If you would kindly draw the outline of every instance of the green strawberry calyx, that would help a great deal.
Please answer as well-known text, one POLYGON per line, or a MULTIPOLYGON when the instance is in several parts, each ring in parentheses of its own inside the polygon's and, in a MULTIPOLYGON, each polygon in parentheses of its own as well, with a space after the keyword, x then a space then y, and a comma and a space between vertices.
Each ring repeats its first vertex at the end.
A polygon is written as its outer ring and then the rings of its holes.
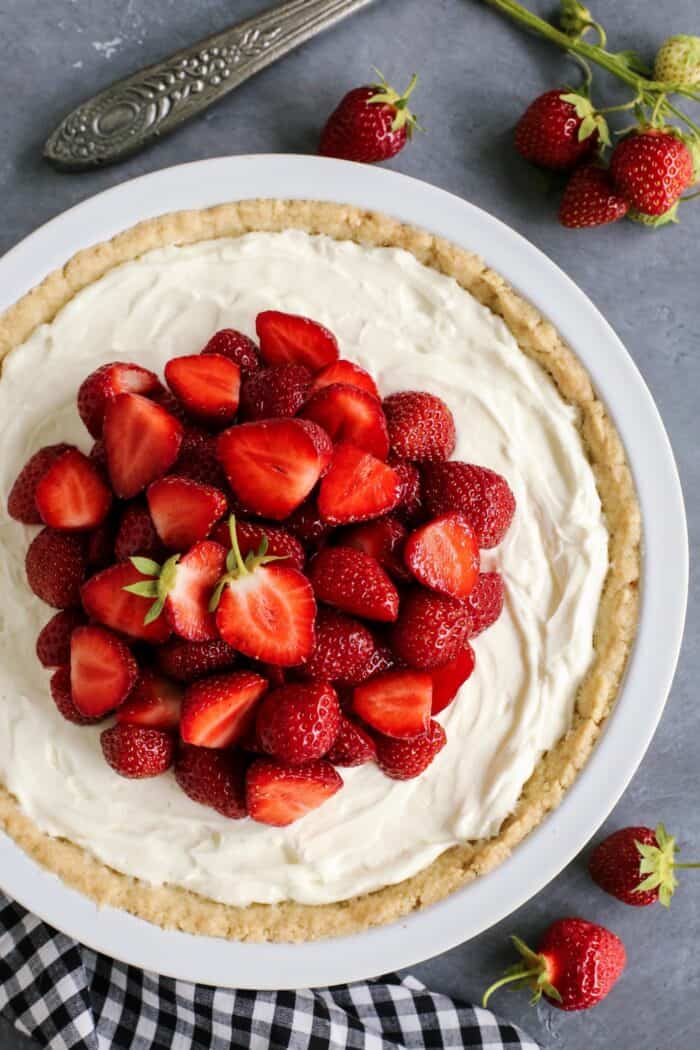
POLYGON ((508 969, 502 977, 491 985, 486 991, 482 999, 482 1005, 485 1009, 491 996, 497 989, 509 984, 516 988, 530 987, 534 991, 531 1000, 531 1005, 538 1003, 543 994, 556 1001, 561 1003, 561 996, 552 981, 550 961, 545 954, 533 952, 518 936, 512 936, 511 940, 521 957, 521 961, 508 969))
POLYGON ((367 100, 368 104, 384 104, 392 106, 396 112, 390 129, 395 132, 405 127, 407 135, 410 138, 414 129, 423 131, 417 119, 408 106, 409 99, 418 83, 418 75, 414 73, 405 92, 401 95, 387 83, 386 79, 380 71, 375 68, 379 80, 374 86, 377 92, 367 100))
POLYGON ((175 585, 177 565, 181 556, 179 553, 170 557, 162 566, 150 558, 135 556, 128 559, 141 575, 149 578, 124 587, 126 592, 145 598, 151 598, 155 599, 144 618, 144 624, 148 625, 157 619, 161 615, 168 595, 175 585))
POLYGON ((264 535, 257 552, 250 551, 244 559, 241 553, 237 536, 235 515, 231 514, 229 520, 229 529, 231 541, 231 549, 227 555, 226 566, 226 572, 218 582, 213 592, 209 605, 209 611, 214 612, 218 607, 223 591, 226 586, 252 574, 259 567, 280 560, 284 560, 288 555, 268 555, 268 538, 264 535))
POLYGON ((680 869, 700 868, 700 862, 678 863, 675 858, 678 851, 675 837, 669 835, 661 822, 655 829, 657 845, 634 842, 641 858, 639 869, 640 875, 646 876, 636 888, 635 893, 658 889, 660 903, 667 908, 670 904, 671 898, 678 884, 674 871, 680 869))
POLYGON ((607 122, 602 114, 596 111, 590 99, 585 95, 578 92, 572 92, 560 95, 561 99, 574 107, 577 116, 582 121, 578 131, 578 139, 580 143, 597 131, 601 143, 606 146, 611 146, 611 140, 607 122))

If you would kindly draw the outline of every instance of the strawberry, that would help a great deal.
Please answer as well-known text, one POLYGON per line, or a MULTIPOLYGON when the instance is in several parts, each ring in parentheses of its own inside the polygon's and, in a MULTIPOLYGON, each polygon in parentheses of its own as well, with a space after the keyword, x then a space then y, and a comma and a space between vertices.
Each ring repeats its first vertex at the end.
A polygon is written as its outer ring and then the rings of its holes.
POLYGON ((298 767, 288 766, 269 758, 258 758, 249 766, 246 776, 246 802, 249 815, 255 821, 279 827, 286 826, 305 816, 339 791, 344 784, 341 777, 328 761, 317 760, 298 767))
POLYGON ((352 709, 368 725, 388 737, 402 739, 414 737, 427 731, 430 717, 432 698, 432 680, 430 675, 412 670, 397 670, 383 673, 356 687, 353 694, 352 709))
POLYGON ((232 519, 231 533, 233 545, 226 562, 227 571, 217 586, 210 607, 216 610, 216 625, 222 639, 248 657, 282 666, 292 666, 304 662, 313 650, 316 607, 311 586, 306 577, 296 569, 277 563, 275 557, 266 555, 262 546, 259 552, 243 561, 237 541, 235 523, 232 519))
POLYGON ((160 729, 138 725, 118 724, 101 733, 100 741, 105 759, 115 772, 126 778, 142 778, 158 776, 166 771, 172 763, 175 752, 175 742, 172 734, 160 729))
POLYGON ((116 516, 110 515, 102 524, 88 533, 86 537, 86 557, 90 572, 94 572, 107 567, 116 560, 120 560, 115 553, 115 546, 118 534, 116 516))
POLYGON ((456 442, 456 434, 453 416, 446 404, 439 398, 426 392, 402 391, 384 399, 383 406, 386 417, 392 453, 401 459, 420 462, 432 462, 448 459, 454 450, 456 442))
POLYGON ((191 682, 207 675, 231 669, 236 664, 237 654, 234 649, 222 640, 197 643, 174 637, 156 650, 156 660, 158 667, 165 675, 182 682, 191 682))
POLYGON ((103 439, 99 438, 93 444, 88 456, 92 462, 99 471, 105 480, 109 479, 107 457, 105 444, 103 439))
MULTIPOLYGON (((304 549, 296 538, 281 527, 257 522, 248 522, 236 519, 235 524, 238 542, 241 554, 244 560, 250 552, 256 553, 263 542, 267 542, 266 554, 285 559, 285 564, 303 571, 305 560, 304 549)), ((230 550, 232 545, 229 519, 217 523, 211 534, 211 539, 230 550)))
POLYGON ((157 391, 160 387, 160 382, 155 374, 135 364, 113 362, 102 366, 88 376, 81 385, 78 392, 77 401, 79 415, 93 438, 101 438, 107 406, 121 394, 129 393, 147 395, 157 391))
POLYGON ((375 637, 375 648, 368 661, 358 678, 357 684, 367 681, 375 676, 384 672, 396 669, 404 665, 399 663, 395 658, 391 650, 388 646, 380 644, 375 637))
POLYGON ((138 675, 138 666, 127 644, 114 633, 99 626, 88 625, 75 628, 71 636, 70 651, 71 693, 74 704, 82 714, 92 718, 99 717, 115 709, 126 699, 136 682, 138 675))
POLYGON ((180 725, 181 738, 186 743, 208 748, 226 748, 235 743, 243 734, 253 718, 256 705, 268 688, 267 680, 252 672, 243 670, 214 676, 199 680, 189 685, 184 696, 180 725))
POLYGON ((422 487, 424 504, 430 516, 436 517, 453 512, 463 514, 474 531, 480 548, 492 548, 501 542, 511 523, 516 507, 514 496, 506 481, 502 476, 487 468, 457 461, 426 464, 422 470, 422 487))
POLYGON ((352 685, 364 680, 363 673, 375 651, 375 643, 371 632, 358 621, 328 608, 321 607, 318 611, 316 622, 315 645, 302 670, 304 678, 352 685))
POLYGON ((366 618, 388 622, 397 620, 399 605, 399 596, 395 586, 376 559, 361 551, 347 547, 327 547, 316 555, 310 564, 308 574, 316 598, 345 612, 366 618))
POLYGON ((67 609, 80 605, 80 586, 85 576, 87 566, 84 545, 82 538, 50 529, 45 527, 32 541, 27 551, 25 565, 28 583, 32 591, 47 604, 59 609, 67 609))
POLYGON ((626 963, 626 955, 623 943, 615 934, 603 927, 579 918, 563 918, 552 923, 540 940, 537 953, 533 951, 518 937, 511 938, 522 959, 520 964, 510 968, 506 976, 492 985, 483 996, 484 1008, 494 990, 509 982, 517 982, 517 987, 529 985, 533 990, 531 1002, 535 1005, 543 995, 554 1007, 568 1011, 587 1009, 595 1005, 606 997, 622 973, 626 963))
POLYGON ((399 478, 394 470, 372 454, 349 443, 342 443, 336 446, 329 471, 322 480, 317 503, 322 520, 333 525, 369 520, 389 512, 397 506, 401 497, 401 486, 399 478))
POLYGON ((169 475, 151 483, 146 492, 146 497, 151 517, 159 537, 168 548, 175 550, 185 550, 197 542, 206 538, 215 524, 227 510, 228 503, 226 495, 218 489, 187 479, 169 475))
POLYGON ((135 496, 156 479, 166 473, 178 457, 183 433, 183 426, 176 418, 154 402, 135 394, 122 394, 108 404, 103 429, 110 478, 113 490, 118 497, 125 499, 135 496))
POLYGON ((303 365, 291 363, 262 369, 244 380, 241 388, 240 409, 240 419, 246 421, 252 421, 269 418, 293 416, 301 409, 309 395, 312 379, 312 372, 303 365))
POLYGON ((302 417, 316 423, 326 431, 334 443, 349 442, 371 453, 379 459, 386 459, 389 449, 389 439, 386 420, 379 399, 356 386, 340 383, 324 387, 310 398, 301 412, 302 417))
POLYGON ((175 778, 180 787, 193 801, 209 806, 229 819, 241 819, 247 816, 245 792, 245 760, 241 754, 192 745, 185 745, 180 750, 175 763, 175 778))
POLYGON ((325 156, 367 163, 384 161, 394 156, 403 149, 417 123, 407 104, 417 82, 417 76, 413 76, 405 93, 400 96, 381 76, 378 83, 353 89, 344 96, 325 124, 320 138, 319 153, 325 156))
POLYGON ((388 458, 389 465, 394 469, 399 479, 401 490, 400 501, 396 508, 396 516, 408 526, 418 524, 426 518, 422 501, 421 477, 418 468, 413 464, 395 457, 391 452, 388 458))
POLYGON ((679 34, 667 38, 660 47, 655 56, 653 76, 654 80, 682 85, 687 88, 697 87, 700 83, 700 37, 691 35, 679 34))
MULTIPOLYGON (((186 411, 185 407, 174 395, 167 387, 161 386, 158 390, 149 395, 149 399, 164 409, 181 423, 186 430, 185 432, 192 429, 199 433, 203 433, 186 411)), ((184 437, 182 446, 184 449, 184 437)))
POLYGON ((56 707, 65 720, 81 726, 92 725, 102 720, 101 717, 86 717, 74 704, 71 691, 71 676, 70 667, 66 664, 55 671, 50 680, 50 692, 56 707))
POLYGON ((116 713, 117 722, 155 727, 160 729, 177 730, 179 726, 184 689, 181 685, 149 669, 143 672, 127 700, 119 707, 116 713))
POLYGON ((559 219, 560 224, 568 228, 586 228, 595 227, 617 221, 625 216, 628 211, 628 203, 616 189, 607 169, 594 165, 586 165, 573 172, 565 188, 560 202, 559 219))
POLYGON ((169 387, 184 407, 189 416, 198 421, 211 426, 226 426, 232 422, 238 410, 241 374, 239 366, 228 357, 212 353, 179 357, 170 360, 165 367, 165 377, 169 387))
POLYGON ((121 515, 119 526, 114 543, 114 556, 117 561, 126 561, 134 555, 138 555, 158 561, 162 559, 165 553, 165 548, 157 532, 152 518, 148 508, 142 500, 136 500, 125 505, 121 515))
POLYGON ((388 516, 344 529, 341 534, 340 542, 343 547, 350 547, 370 555, 394 578, 403 582, 411 579, 403 560, 403 548, 408 532, 396 517, 389 515, 388 516))
POLYGON ((112 501, 112 496, 99 471, 87 456, 75 449, 64 452, 51 464, 37 484, 35 492, 36 505, 42 519, 49 527, 71 531, 86 531, 97 527, 107 518, 112 501))
POLYGON ((468 522, 461 514, 449 513, 432 520, 412 533, 406 541, 404 548, 404 560, 414 577, 425 586, 444 594, 464 600, 471 594, 479 575, 479 550, 474 533, 468 522))
POLYGON ((291 363, 300 364, 315 372, 337 360, 339 356, 338 344, 335 337, 327 328, 315 321, 302 316, 276 311, 265 311, 258 314, 256 320, 256 329, 260 342, 261 355, 267 365, 273 366, 291 363))
POLYGON ((86 617, 81 609, 69 609, 56 612, 42 629, 37 638, 36 647, 37 657, 42 666, 49 668, 57 667, 70 663, 70 639, 73 631, 79 626, 83 626, 86 622, 86 617))
POLYGON ((402 597, 399 618, 391 628, 390 643, 393 653, 408 666, 427 671, 435 670, 452 662, 463 647, 468 628, 468 614, 462 601, 416 587, 405 592, 402 597))
POLYGON ((222 467, 217 457, 217 436, 196 427, 189 426, 185 431, 179 456, 171 469, 173 475, 226 491, 228 482, 222 467))
POLYGON ((596 846, 589 859, 589 872, 596 883, 605 891, 627 904, 635 906, 645 906, 660 900, 661 904, 667 907, 678 884, 675 874, 676 869, 699 868, 700 863, 694 862, 678 863, 676 859, 677 847, 675 838, 668 835, 663 824, 658 824, 655 830, 644 826, 623 828, 611 834, 596 846))
POLYGON ((539 166, 554 170, 566 170, 572 168, 595 151, 599 138, 598 130, 594 122, 592 105, 582 96, 568 93, 560 89, 553 89, 539 96, 530 104, 518 121, 515 132, 515 148, 524 159, 539 166), (593 120, 588 120, 583 130, 589 132, 582 137, 581 130, 585 120, 584 112, 576 111, 587 110, 593 120))
POLYGON ((310 552, 320 549, 333 529, 330 525, 322 520, 315 499, 307 499, 285 520, 284 525, 287 530, 294 535, 303 546, 310 552))
POLYGON ((9 493, 7 504, 7 510, 10 517, 25 524, 42 524, 42 518, 35 501, 36 488, 46 472, 51 467, 53 463, 65 453, 73 449, 71 445, 61 443, 42 448, 30 458, 17 477, 9 493))
POLYGON ((377 748, 374 740, 366 730, 346 716, 341 713, 338 733, 334 742, 327 754, 327 760, 334 765, 344 767, 355 767, 376 759, 377 748))
POLYGON ((337 736, 340 722, 340 711, 336 691, 326 682, 306 682, 286 685, 267 694, 257 711, 256 722, 257 736, 265 752, 285 764, 297 766, 321 758, 329 749, 337 736))
POLYGON ((499 617, 502 611, 504 603, 504 586, 503 579, 499 573, 495 572, 480 573, 474 588, 465 602, 469 617, 468 637, 475 637, 494 623, 499 617))
POLYGON ((376 743, 378 765, 384 774, 392 779, 401 780, 413 779, 423 773, 446 744, 447 740, 444 728, 437 722, 431 719, 425 732, 408 739, 393 739, 383 736, 378 737, 376 743))
POLYGON ((660 215, 669 210, 693 180, 693 159, 688 148, 672 129, 646 128, 632 133, 619 141, 613 151, 610 162, 610 173, 619 193, 638 211, 648 215, 660 215))
POLYGON ((342 384, 354 386, 378 398, 379 392, 375 382, 371 375, 364 369, 344 359, 338 359, 325 367, 314 377, 310 393, 315 393, 328 386, 335 384, 342 384))
POLYGON ((261 366, 258 348, 250 338, 237 330, 228 328, 220 330, 213 335, 200 353, 207 355, 215 354, 225 357, 237 364, 243 377, 256 372, 261 366))
POLYGON ((166 641, 170 634, 170 628, 164 617, 159 617, 148 624, 144 622, 151 603, 148 598, 126 591, 126 587, 144 582, 144 576, 129 562, 124 562, 103 570, 86 581, 81 588, 81 598, 85 610, 92 619, 114 630, 134 638, 158 645, 166 641))
POLYGON ((458 653, 453 661, 432 672, 431 676, 433 685, 431 715, 436 716, 450 704, 463 684, 468 680, 474 670, 475 662, 474 651, 468 643, 458 653))
POLYGON ((255 514, 277 520, 285 518, 304 501, 329 464, 332 451, 330 440, 321 428, 307 421, 280 418, 245 424, 225 430, 218 438, 217 454, 224 467, 230 485, 240 504, 255 514))

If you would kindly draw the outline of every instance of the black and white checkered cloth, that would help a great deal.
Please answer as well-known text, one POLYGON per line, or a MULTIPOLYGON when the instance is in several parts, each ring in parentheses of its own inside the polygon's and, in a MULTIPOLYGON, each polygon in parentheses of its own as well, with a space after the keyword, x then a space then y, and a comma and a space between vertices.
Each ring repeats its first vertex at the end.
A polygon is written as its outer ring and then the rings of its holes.
POLYGON ((234 991, 193 984, 145 972, 100 955, 55 930, 0 893, 0 1011, 17 1029, 51 1050, 79 1047, 88 1050, 185 1050, 327 1050, 399 1050, 403 1048, 477 1048, 487 1050, 538 1050, 538 1045, 521 1030, 497 1018, 491 1011, 465 1004, 429 991, 416 979, 388 975, 380 979, 325 989, 271 992, 234 991))

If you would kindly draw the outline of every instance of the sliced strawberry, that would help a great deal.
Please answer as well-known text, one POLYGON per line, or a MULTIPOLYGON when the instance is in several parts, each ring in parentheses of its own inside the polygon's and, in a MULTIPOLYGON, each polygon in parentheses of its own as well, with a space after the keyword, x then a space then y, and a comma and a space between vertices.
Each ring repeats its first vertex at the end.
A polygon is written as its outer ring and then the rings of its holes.
POLYGON ((469 596, 477 581, 479 573, 479 549, 475 534, 468 522, 461 514, 451 513, 434 519, 410 534, 404 546, 404 560, 414 577, 422 584, 441 593, 464 600, 469 596))
POLYGON ((148 508, 143 500, 139 499, 124 506, 114 544, 114 560, 125 561, 136 555, 160 561, 165 557, 165 547, 157 532, 148 508))
POLYGON ((157 375, 138 365, 121 362, 114 362, 102 366, 88 376, 79 388, 77 399, 78 413, 93 438, 101 438, 104 420, 108 405, 120 394, 131 393, 142 395, 148 395, 161 387, 157 375))
POLYGON ((326 682, 307 682, 286 685, 268 694, 258 709, 256 717, 257 736, 266 753, 288 765, 299 765, 321 758, 329 749, 339 732, 340 712, 337 695, 332 687, 326 682))
POLYGON ((171 549, 181 551, 206 538, 215 524, 227 510, 228 502, 224 493, 213 487, 180 477, 170 476, 154 481, 147 489, 146 497, 151 517, 157 532, 164 544, 171 549))
POLYGON ((42 519, 49 527, 70 531, 86 531, 97 527, 107 518, 112 500, 112 495, 97 469, 87 456, 75 449, 64 452, 46 471, 36 487, 36 504, 42 519))
POLYGON ((248 769, 246 776, 246 796, 248 813, 253 820, 273 826, 286 826, 305 816, 339 791, 343 785, 343 780, 330 763, 321 759, 302 766, 290 767, 269 758, 261 758, 255 760, 248 769))
POLYGON ((28 584, 33 592, 47 604, 59 609, 67 609, 80 605, 81 587, 87 568, 84 540, 80 537, 44 528, 32 541, 27 551, 25 565, 28 584))
POLYGON ((113 490, 119 498, 127 499, 137 495, 153 481, 167 472, 177 458, 182 440, 183 426, 176 418, 154 402, 136 394, 122 394, 109 403, 104 421, 104 436, 109 472, 113 490))
POLYGON ((343 529, 339 536, 339 543, 343 546, 350 547, 370 555, 394 578, 403 582, 411 578, 403 560, 403 549, 408 533, 400 521, 392 515, 343 529))
POLYGON ((170 634, 170 627, 163 615, 146 624, 144 621, 153 600, 129 592, 124 588, 144 582, 144 576, 129 561, 112 566, 100 572, 85 582, 81 589, 82 604, 90 617, 104 625, 129 636, 158 645, 167 640, 170 634))
POLYGON ((431 720, 425 733, 408 740, 399 740, 382 737, 377 740, 377 762, 384 774, 393 779, 403 780, 415 778, 425 771, 447 742, 445 731, 438 722, 431 720))
POLYGON ((165 377, 169 387, 184 406, 188 414, 199 421, 211 425, 224 426, 230 424, 235 417, 239 402, 241 372, 239 366, 228 357, 219 354, 209 353, 171 359, 165 366, 165 377))
MULTIPOLYGON (((240 551, 244 560, 249 553, 257 553, 263 541, 267 541, 266 554, 285 559, 286 565, 303 570, 305 561, 304 549, 296 538, 281 527, 257 522, 246 522, 237 518, 235 524, 240 551)), ((212 530, 211 539, 228 549, 232 547, 229 521, 222 521, 212 530)))
POLYGON ((239 753, 189 745, 185 745, 180 750, 175 763, 175 779, 185 794, 194 801, 211 807, 224 816, 233 819, 241 819, 247 816, 245 789, 245 757, 239 753))
POLYGON ((83 626, 75 629, 71 637, 71 691, 73 701, 81 713, 89 717, 99 717, 117 708, 126 698, 131 691, 138 677, 138 666, 127 644, 114 633, 100 626, 83 626))
POLYGON ((375 640, 367 627, 356 620, 330 609, 322 607, 318 611, 316 622, 316 639, 314 648, 302 670, 303 676, 308 679, 352 685, 364 680, 363 673, 375 651, 375 640))
POLYGON ((312 379, 312 372, 301 364, 286 364, 278 366, 262 369, 244 381, 241 388, 240 407, 240 419, 247 421, 252 421, 269 418, 294 416, 301 409, 308 397, 312 379))
POLYGON ((399 617, 390 632, 390 645, 395 655, 407 665, 422 670, 431 671, 448 664, 456 658, 467 637, 469 618, 465 603, 451 597, 416 587, 406 590, 402 595, 399 617))
POLYGON ((68 664, 70 660, 70 639, 73 632, 77 627, 85 625, 86 617, 81 609, 69 609, 57 612, 45 625, 37 638, 36 647, 37 656, 42 666, 49 668, 68 664))
POLYGON ((168 594, 165 598, 165 615, 174 632, 180 637, 193 642, 213 641, 218 637, 215 618, 209 607, 215 587, 225 570, 226 552, 222 546, 212 541, 204 540, 194 545, 173 567, 172 572, 168 573, 165 566, 160 579, 163 594, 168 594))
POLYGON ((469 624, 468 635, 473 638, 489 627, 500 617, 504 604, 505 591, 503 577, 497 572, 480 573, 477 581, 466 602, 469 624))
POLYGON ((258 349, 254 342, 247 336, 234 329, 227 328, 220 330, 213 335, 200 353, 205 354, 216 354, 226 357, 238 365, 243 376, 257 371, 261 366, 258 349))
POLYGON ((116 717, 118 722, 148 726, 169 730, 176 730, 179 726, 184 689, 181 685, 149 669, 143 672, 129 697, 117 710, 116 717))
POLYGON ((409 527, 414 526, 425 520, 426 514, 423 507, 421 481, 420 472, 414 464, 397 458, 390 452, 387 462, 392 466, 399 478, 401 486, 401 498, 395 512, 396 516, 409 527))
POLYGON ((304 365, 315 372, 338 359, 339 354, 338 345, 334 335, 322 325, 306 317, 275 311, 264 311, 256 317, 256 329, 260 342, 261 355, 268 365, 277 365, 291 362, 304 365))
POLYGON ((308 552, 314 552, 322 547, 332 530, 331 526, 322 520, 315 500, 311 498, 302 503, 284 522, 284 527, 298 539, 308 552))
POLYGON ((187 688, 184 699, 180 724, 181 739, 186 743, 208 748, 223 748, 231 746, 242 736, 253 717, 256 705, 268 688, 268 683, 264 678, 249 671, 235 671, 230 673, 206 678, 193 683, 187 688))
POLYGON ((220 638, 214 641, 197 643, 174 637, 156 650, 156 659, 158 667, 164 674, 181 682, 191 682, 208 675, 231 669, 237 661, 237 652, 220 638))
POLYGON ((179 477, 185 478, 226 491, 228 482, 216 452, 217 436, 202 429, 189 425, 185 431, 179 455, 170 472, 179 477))
POLYGON ((340 716, 340 725, 336 739, 327 754, 327 760, 334 765, 345 767, 354 767, 376 759, 376 745, 369 733, 359 725, 344 715, 340 716))
POLYGON ((337 444, 329 471, 323 479, 318 498, 318 506, 322 519, 330 524, 336 525, 368 520, 392 511, 399 503, 402 491, 400 481, 395 471, 373 455, 349 443, 337 444))
POLYGON ((419 462, 429 462, 448 459, 454 450, 456 442, 456 434, 453 416, 446 404, 439 398, 426 392, 402 391, 384 399, 383 406, 387 421, 392 453, 405 460, 419 462))
POLYGON ((321 429, 310 423, 296 419, 273 419, 234 427, 221 434, 218 440, 218 456, 224 467, 232 490, 241 504, 255 514, 277 520, 285 518, 304 501, 322 474, 330 458, 331 448, 330 442, 321 429))
POLYGON ((50 680, 50 692, 56 707, 62 716, 68 721, 81 726, 95 724, 102 720, 103 716, 95 717, 89 717, 82 714, 73 702, 71 690, 71 675, 70 666, 66 664, 55 671, 50 680))
POLYGON ((474 652, 468 642, 452 662, 432 672, 433 692, 431 715, 435 716, 450 704, 463 684, 468 680, 474 670, 475 662, 474 652))
POLYGON ((316 598, 345 612, 366 618, 387 622, 396 620, 399 609, 399 596, 395 586, 386 573, 375 559, 362 551, 347 547, 326 547, 316 555, 310 564, 308 574, 316 598))
POLYGON ((367 451, 383 461, 389 452, 389 439, 386 421, 379 399, 356 386, 338 383, 323 388, 311 397, 302 410, 301 416, 321 426, 329 435, 334 443, 349 442, 367 451))
POLYGON ((426 464, 422 470, 422 489, 426 508, 432 517, 452 512, 462 513, 474 530, 481 548, 490 548, 499 544, 510 526, 516 508, 515 499, 507 482, 502 476, 487 468, 457 461, 426 464))
POLYGON ((355 713, 365 722, 384 735, 401 739, 415 736, 426 731, 429 723, 432 700, 432 680, 430 675, 411 670, 386 672, 355 688, 352 705, 355 713))
POLYGON ((156 728, 127 724, 118 724, 101 733, 100 741, 105 759, 115 772, 124 777, 137 779, 161 775, 171 766, 175 752, 175 740, 171 733, 156 728))
POLYGON ((312 394, 323 388, 331 385, 341 383, 357 387, 378 398, 379 394, 377 387, 371 375, 364 369, 344 359, 339 359, 322 369, 315 377, 311 390, 312 394))
POLYGON ((71 445, 61 443, 42 448, 30 458, 17 477, 8 495, 7 508, 10 517, 25 524, 42 524, 42 518, 35 500, 37 486, 52 464, 65 453, 73 449, 71 445))

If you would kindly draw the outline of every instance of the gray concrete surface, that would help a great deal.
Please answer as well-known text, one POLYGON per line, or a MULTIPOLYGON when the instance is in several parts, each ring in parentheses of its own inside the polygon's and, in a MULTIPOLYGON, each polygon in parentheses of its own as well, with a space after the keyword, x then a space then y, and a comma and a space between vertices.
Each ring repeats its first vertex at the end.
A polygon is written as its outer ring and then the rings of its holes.
MULTIPOLYGON (((575 68, 548 45, 522 33, 478 0, 385 0, 258 76, 199 121, 121 166, 92 175, 57 175, 40 160, 42 139, 66 110, 108 82, 236 19, 266 7, 265 0, 202 0, 194 5, 171 0, 91 0, 0 0, 0 33, 4 42, 0 78, 0 195, 2 215, 0 250, 6 249, 61 210, 127 178, 180 162, 236 152, 314 152, 320 123, 346 89, 366 81, 373 64, 401 85, 415 69, 422 75, 414 103, 427 130, 392 165, 467 198, 504 220, 547 252, 597 304, 625 342, 651 388, 668 429, 684 483, 693 548, 700 534, 700 460, 697 454, 700 332, 698 305, 700 202, 688 207, 682 226, 654 233, 627 223, 594 232, 572 233, 555 224, 555 196, 511 150, 511 127, 526 103, 540 91, 576 77, 575 68)), ((533 900, 490 932, 413 970, 433 988, 467 999, 478 998, 485 985, 512 960, 506 937, 513 930, 532 941, 553 917, 574 913, 607 924, 623 937, 630 958, 627 973, 607 1001, 588 1013, 568 1015, 544 1006, 530 1010, 525 993, 503 993, 494 1005, 554 1050, 663 1050, 700 1044, 700 961, 696 942, 700 913, 699 875, 688 872, 670 910, 627 908, 599 892, 586 875, 584 854, 533 900)), ((629 823, 664 821, 679 834, 686 854, 700 855, 700 710, 696 691, 700 670, 698 577, 693 580, 685 645, 668 708, 646 759, 603 831, 629 823)), ((668 0, 663 4, 630 0, 590 0, 616 48, 636 47, 650 57, 665 34, 699 31, 697 0, 668 0)), ((0 1027, 0 1050, 25 1044, 12 1030, 0 1027)), ((531 2, 541 13, 554 7, 531 2)))

